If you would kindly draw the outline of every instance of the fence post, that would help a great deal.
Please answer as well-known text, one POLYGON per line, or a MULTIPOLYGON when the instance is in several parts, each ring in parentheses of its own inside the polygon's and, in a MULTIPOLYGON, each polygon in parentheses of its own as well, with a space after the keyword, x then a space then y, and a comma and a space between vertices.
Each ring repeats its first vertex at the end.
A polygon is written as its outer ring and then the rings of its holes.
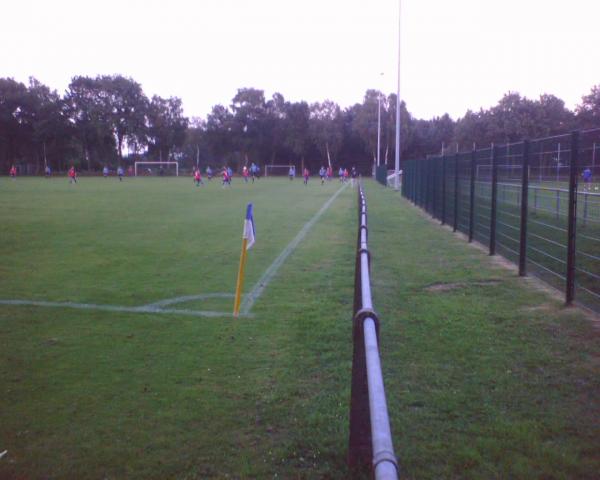
POLYGON ((432 215, 433 205, 434 201, 433 196, 433 174, 432 161, 429 157, 427 160, 427 173, 428 197, 428 201, 427 205, 428 205, 427 211, 432 215))
POLYGON ((405 177, 406 179, 406 188, 402 190, 405 192, 405 198, 410 201, 410 200, 412 196, 412 172, 411 163, 406 161, 404 170, 406 173, 405 177))
POLYGON ((417 205, 417 185, 418 187, 417 179, 417 175, 418 169, 417 171, 418 163, 416 159, 413 162, 413 169, 412 167, 413 173, 413 204, 417 205))
POLYGON ((415 204, 420 207, 420 182, 421 178, 420 171, 420 163, 422 163, 418 160, 415 160, 415 204))
POLYGON ((424 182, 425 176, 424 172, 425 162, 426 161, 422 160, 420 162, 419 160, 420 170, 420 176, 419 183, 420 195, 419 204, 421 208, 425 208, 425 184, 424 182))
POLYGON ((457 231, 458 221, 458 199, 459 187, 458 164, 458 153, 456 152, 454 162, 455 169, 454 182, 454 210, 453 231, 455 232, 457 231))
POLYGON ((425 211, 430 214, 430 208, 431 198, 430 194, 431 186, 430 160, 427 158, 425 161, 425 170, 426 192, 426 196, 425 211))
POLYGON ((416 202, 417 206, 421 207, 421 183, 422 179, 421 170, 421 160, 416 160, 415 163, 416 163, 417 173, 417 177, 416 179, 417 185, 415 189, 416 193, 416 202))
POLYGON ((413 165, 413 202, 416 206, 417 205, 418 193, 418 162, 415 158, 413 165))
POLYGON ((494 255, 496 250, 496 225, 497 203, 497 147, 492 144, 492 174, 491 197, 490 227, 489 252, 490 255, 494 255))
POLYGON ((575 273, 576 251, 576 217, 577 195, 577 184, 579 156, 579 131, 574 131, 571 135, 571 154, 569 174, 569 193, 568 216, 568 235, 567 258, 566 300, 566 304, 571 305, 575 297, 575 273))
POLYGON ((468 241, 471 242, 473 241, 474 229, 474 218, 475 196, 475 181, 476 151, 474 148, 471 153, 470 168, 470 199, 469 222, 469 230, 468 241))
POLYGON ((423 189, 423 193, 422 206, 425 211, 427 211, 429 198, 428 195, 429 184, 428 181, 428 163, 426 158, 423 162, 422 169, 423 189))
POLYGON ((442 208, 441 215, 441 224, 444 225, 446 220, 446 170, 446 165, 445 156, 441 156, 442 166, 442 201, 441 210, 442 208))
POLYGON ((438 178, 437 169, 437 158, 431 158, 432 176, 432 217, 435 218, 437 209, 437 176, 438 178))
POLYGON ((526 276, 527 241, 528 200, 529 180, 529 140, 523 141, 522 164, 521 208, 520 229, 519 268, 519 276, 526 276))
POLYGON ((587 224, 588 208, 588 192, 584 192, 584 200, 583 219, 583 226, 586 226, 587 224))
POLYGON ((556 197, 556 220, 559 221, 560 219, 560 192, 559 188, 560 188, 557 184, 556 197))

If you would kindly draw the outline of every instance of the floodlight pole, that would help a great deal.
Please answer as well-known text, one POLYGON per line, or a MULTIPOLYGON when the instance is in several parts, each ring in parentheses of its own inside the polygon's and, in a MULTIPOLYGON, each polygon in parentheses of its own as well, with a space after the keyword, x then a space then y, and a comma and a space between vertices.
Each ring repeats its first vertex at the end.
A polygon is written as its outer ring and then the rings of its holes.
MULTIPOLYGON (((380 149, 381 127, 381 92, 378 92, 378 120, 377 141, 377 167, 381 166, 380 165, 380 149)), ((380 73, 380 76, 383 76, 383 73, 380 73)))
POLYGON ((381 113, 381 96, 379 93, 378 98, 378 121, 377 142, 377 167, 381 166, 380 165, 380 135, 381 113))
POLYGON ((400 40, 401 36, 401 0, 399 0, 398 9, 398 49, 398 70, 397 91, 396 114, 396 130, 395 153, 395 190, 399 190, 400 186, 400 177, 399 179, 400 171, 400 62, 401 44, 400 40))

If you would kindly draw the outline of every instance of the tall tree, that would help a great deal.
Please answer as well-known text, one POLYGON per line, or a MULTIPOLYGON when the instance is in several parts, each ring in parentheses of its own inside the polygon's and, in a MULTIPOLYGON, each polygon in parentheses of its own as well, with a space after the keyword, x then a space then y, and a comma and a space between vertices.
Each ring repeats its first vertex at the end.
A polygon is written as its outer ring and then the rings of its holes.
POLYGON ((271 143, 268 139, 270 133, 266 131, 267 117, 267 107, 263 90, 251 88, 240 88, 232 101, 231 109, 233 113, 232 126, 232 131, 233 137, 241 155, 241 162, 244 164, 249 162, 251 157, 251 161, 258 162, 264 155, 268 155, 269 151, 268 147, 271 143))
MULTIPOLYGON (((391 165, 395 156, 396 120, 396 113, 397 95, 393 93, 388 96, 387 104, 388 108, 386 113, 385 126, 385 163, 391 165)), ((400 138, 401 158, 407 158, 407 153, 409 153, 411 148, 413 128, 413 118, 407 109, 405 101, 400 101, 400 138)))
POLYGON ((107 114, 117 145, 117 151, 119 159, 123 159, 123 146, 124 140, 136 150, 146 142, 146 117, 148 110, 148 100, 143 92, 140 84, 131 79, 120 75, 99 77, 98 81, 103 91, 101 97, 104 103, 103 107, 107 114))
MULTIPOLYGON (((362 105, 357 106, 356 113, 353 117, 352 128, 360 137, 366 146, 366 152, 372 159, 375 163, 377 156, 377 142, 379 121, 378 120, 379 106, 383 96, 381 92, 374 90, 368 90, 365 95, 362 105)), ((383 107, 382 116, 385 116, 385 103, 381 106, 383 107)))
POLYGON ((269 150, 263 154, 265 159, 269 154, 269 164, 277 164, 276 160, 279 155, 286 150, 285 135, 284 129, 286 128, 287 105, 282 94, 276 92, 266 103, 266 113, 262 127, 264 138, 264 147, 269 150))
POLYGON ((64 102, 57 92, 50 89, 34 78, 30 78, 28 93, 30 99, 32 135, 32 148, 35 152, 34 157, 37 170, 41 171, 41 165, 47 165, 57 169, 66 168, 66 163, 71 161, 75 154, 75 146, 72 141, 73 129, 68 117, 64 102))
POLYGON ((168 160, 172 151, 177 148, 182 147, 185 141, 185 136, 188 125, 188 120, 183 114, 182 101, 176 97, 172 97, 165 99, 155 95, 152 98, 149 108, 148 118, 149 126, 148 130, 150 142, 149 147, 149 153, 164 161, 168 160))
POLYGON ((106 94, 99 79, 93 79, 89 77, 78 76, 73 78, 69 86, 65 99, 70 117, 74 123, 77 135, 80 141, 83 155, 89 171, 94 166, 98 166, 115 157, 116 150, 115 145, 115 139, 111 122, 110 111, 107 107, 106 94))
MULTIPOLYGON (((310 128, 311 136, 316 146, 322 157, 321 164, 336 163, 337 159, 337 155, 342 145, 343 137, 343 121, 340 107, 335 103, 329 100, 319 103, 313 103, 310 107, 310 128)), ((311 165, 311 167, 316 168, 317 164, 311 165)))
POLYGON ((9 78, 0 78, 0 147, 3 171, 7 171, 11 164, 16 163, 24 158, 24 148, 31 140, 32 131, 29 112, 27 87, 22 83, 9 78))
POLYGON ((210 148, 206 128, 206 121, 196 117, 195 117, 190 120, 187 131, 185 142, 183 148, 183 155, 184 165, 195 167, 206 166, 210 164, 210 148))
POLYGON ((286 113, 284 131, 285 137, 284 142, 286 146, 296 158, 294 159, 299 162, 299 165, 303 165, 305 160, 305 156, 310 146, 309 118, 310 114, 309 105, 305 102, 299 102, 295 103, 287 103, 285 107, 286 113))
POLYGON ((583 96, 581 103, 576 108, 577 120, 580 127, 585 128, 598 127, 600 124, 600 84, 592 87, 591 92, 587 95, 583 96))
POLYGON ((227 108, 222 105, 215 105, 207 118, 206 125, 206 140, 210 151, 213 156, 219 158, 214 160, 215 165, 223 165, 223 157, 234 148, 234 143, 232 135, 233 123, 233 114, 227 108))

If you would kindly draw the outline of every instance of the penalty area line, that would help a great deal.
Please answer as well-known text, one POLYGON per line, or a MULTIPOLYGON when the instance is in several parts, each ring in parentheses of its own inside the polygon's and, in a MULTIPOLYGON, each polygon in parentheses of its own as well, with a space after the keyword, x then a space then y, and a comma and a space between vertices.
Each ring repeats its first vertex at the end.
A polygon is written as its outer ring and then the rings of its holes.
POLYGON ((267 269, 256 283, 248 294, 245 294, 240 311, 242 315, 248 315, 254 304, 272 279, 279 268, 304 238, 313 226, 321 217, 339 195, 349 184, 345 184, 337 190, 337 191, 321 208, 302 228, 296 236, 284 249, 280 254, 267 269))
POLYGON ((215 298, 233 298, 236 296, 232 293, 211 293, 207 294, 190 295, 172 298, 162 300, 145 305, 143 308, 161 308, 170 305, 198 300, 205 300, 215 298))

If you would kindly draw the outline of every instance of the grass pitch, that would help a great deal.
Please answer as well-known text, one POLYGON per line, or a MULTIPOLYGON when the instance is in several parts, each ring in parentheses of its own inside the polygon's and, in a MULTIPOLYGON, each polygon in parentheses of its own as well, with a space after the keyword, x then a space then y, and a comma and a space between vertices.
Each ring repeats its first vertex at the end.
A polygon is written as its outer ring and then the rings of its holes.
MULTIPOLYGON (((356 191, 345 189, 279 269, 246 318, 185 316, 176 314, 119 312, 0 304, 0 451, 9 450, 0 460, 0 478, 348 478, 346 464, 351 356, 351 321, 356 225, 356 191)), ((405 476, 417 478, 593 478, 600 469, 598 435, 599 345, 597 332, 578 310, 565 309, 511 272, 494 267, 485 255, 426 220, 393 192, 367 182, 374 300, 382 322, 382 359, 395 445, 405 476)), ((3 248, 0 254, 0 298, 134 307, 185 296, 215 294, 211 299, 191 301, 175 306, 192 310, 231 311, 233 300, 220 294, 233 294, 246 202, 254 202, 258 241, 249 254, 245 291, 249 291, 284 248, 339 188, 337 181, 324 186, 274 178, 223 190, 217 181, 197 189, 190 179, 82 179, 79 185, 68 185, 65 179, 0 179, 3 248)))

